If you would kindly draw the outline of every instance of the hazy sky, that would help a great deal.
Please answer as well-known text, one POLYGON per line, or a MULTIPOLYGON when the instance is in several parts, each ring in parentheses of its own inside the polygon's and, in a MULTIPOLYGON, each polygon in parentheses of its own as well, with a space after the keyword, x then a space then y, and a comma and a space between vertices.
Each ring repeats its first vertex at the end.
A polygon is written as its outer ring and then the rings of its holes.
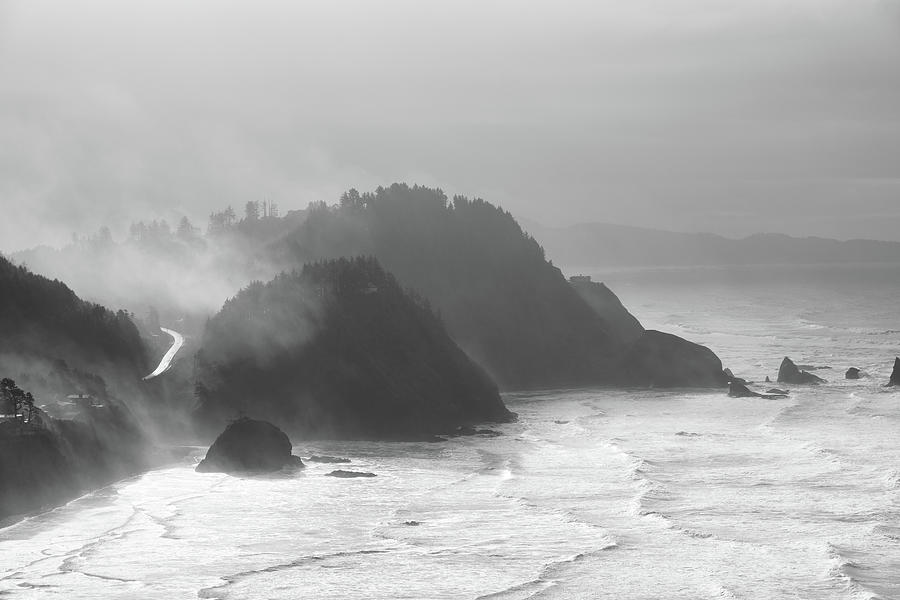
POLYGON ((594 0, 581 2, 487 1, 229 1, 223 0, 81 1, 0 0, 0 251, 67 239, 73 231, 88 233, 107 222, 119 236, 131 220, 188 215, 202 222, 212 208, 264 198, 279 202, 283 210, 304 207, 310 200, 334 201, 345 188, 367 189, 399 180, 441 186, 446 192, 481 196, 522 216, 551 224, 598 221, 737 235, 763 231, 900 240, 900 0, 594 0))

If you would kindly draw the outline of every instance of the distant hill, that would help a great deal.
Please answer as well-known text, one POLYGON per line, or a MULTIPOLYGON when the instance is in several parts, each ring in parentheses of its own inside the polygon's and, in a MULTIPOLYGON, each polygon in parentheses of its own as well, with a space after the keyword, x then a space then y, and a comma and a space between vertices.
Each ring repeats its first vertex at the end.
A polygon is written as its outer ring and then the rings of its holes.
POLYGON ((707 233, 685 233, 599 223, 588 223, 556 228, 529 222, 525 227, 543 246, 549 258, 556 264, 571 267, 728 265, 775 264, 804 264, 900 262, 900 242, 865 240, 842 241, 815 237, 798 238, 780 234, 756 234, 738 240, 707 233))
POLYGON ((428 303, 402 290, 396 279, 371 258, 341 259, 303 266, 302 271, 282 274, 267 284, 253 283, 227 302, 220 313, 209 320, 197 360, 199 407, 196 412, 197 424, 208 433, 218 433, 229 420, 240 414, 271 421, 286 430, 308 437, 361 438, 413 438, 452 432, 458 427, 481 421, 504 421, 510 418, 490 377, 464 354, 449 336, 428 303))

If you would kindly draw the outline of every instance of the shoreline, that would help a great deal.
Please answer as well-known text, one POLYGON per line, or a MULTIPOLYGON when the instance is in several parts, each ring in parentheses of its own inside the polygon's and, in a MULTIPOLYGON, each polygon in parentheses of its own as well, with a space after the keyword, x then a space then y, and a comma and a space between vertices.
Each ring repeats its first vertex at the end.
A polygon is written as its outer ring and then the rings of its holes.
MULTIPOLYGON (((0 514, 0 530, 13 526, 25 520, 50 512, 86 496, 88 496, 120 482, 140 476, 178 461, 188 455, 196 446, 175 445, 171 446, 157 446, 152 448, 143 457, 146 462, 141 465, 136 465, 122 473, 110 474, 113 478, 99 476, 100 485, 92 484, 74 490, 70 493, 60 489, 56 498, 44 504, 40 508, 30 511, 6 514, 0 514)), ((74 477, 90 478, 92 473, 73 473, 74 477)))

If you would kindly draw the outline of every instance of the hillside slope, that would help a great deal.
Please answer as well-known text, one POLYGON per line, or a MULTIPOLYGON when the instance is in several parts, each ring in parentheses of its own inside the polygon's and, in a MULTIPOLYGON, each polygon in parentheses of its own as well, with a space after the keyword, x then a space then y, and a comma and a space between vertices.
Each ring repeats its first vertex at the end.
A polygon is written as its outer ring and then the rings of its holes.
POLYGON ((67 394, 78 393, 102 396, 106 394, 106 381, 122 382, 125 386, 137 381, 146 373, 150 362, 139 333, 130 316, 123 311, 113 312, 99 305, 81 300, 62 282, 37 275, 0 257, 0 372, 17 380, 43 398, 58 398, 67 394))
POLYGON ((266 284, 254 283, 225 304, 221 312, 209 321, 197 359, 199 407, 196 412, 197 424, 209 434, 218 432, 227 421, 241 415, 267 420, 286 430, 307 437, 368 438, 414 438, 450 432, 460 426, 482 421, 501 421, 510 419, 493 382, 448 336, 442 324, 426 303, 404 292, 396 280, 372 258, 354 258, 307 265, 299 272, 285 273, 266 284))

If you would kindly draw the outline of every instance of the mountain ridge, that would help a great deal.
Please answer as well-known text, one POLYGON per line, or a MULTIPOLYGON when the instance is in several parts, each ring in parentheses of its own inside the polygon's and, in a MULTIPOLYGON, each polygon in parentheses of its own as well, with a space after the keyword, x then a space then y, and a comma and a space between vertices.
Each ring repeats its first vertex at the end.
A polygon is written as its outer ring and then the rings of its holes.
POLYGON ((692 233, 599 222, 589 222, 560 227, 547 226, 534 221, 523 221, 524 228, 541 242, 547 254, 555 263, 574 267, 649 266, 717 266, 767 264, 831 264, 900 262, 900 242, 864 239, 840 240, 816 236, 798 237, 780 233, 756 233, 740 238, 731 238, 707 232, 692 233))

